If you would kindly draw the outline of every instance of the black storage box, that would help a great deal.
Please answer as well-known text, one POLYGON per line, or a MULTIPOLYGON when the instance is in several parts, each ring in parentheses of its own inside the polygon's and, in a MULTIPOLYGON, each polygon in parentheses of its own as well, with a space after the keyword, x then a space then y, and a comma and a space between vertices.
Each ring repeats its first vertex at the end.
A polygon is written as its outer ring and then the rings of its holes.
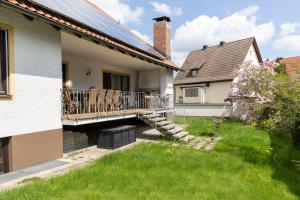
POLYGON ((113 149, 115 149, 126 145, 131 143, 136 142, 136 130, 135 132, 136 126, 132 125, 125 125, 127 126, 122 126, 114 128, 101 130, 98 136, 98 148, 113 149))

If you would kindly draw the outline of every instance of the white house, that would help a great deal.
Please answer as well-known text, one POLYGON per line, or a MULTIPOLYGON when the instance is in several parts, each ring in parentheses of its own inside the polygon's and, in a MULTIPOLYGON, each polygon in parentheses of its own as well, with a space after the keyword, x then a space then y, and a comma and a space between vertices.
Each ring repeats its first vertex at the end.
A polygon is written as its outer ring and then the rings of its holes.
POLYGON ((184 110, 184 115, 195 116, 223 116, 223 115, 227 116, 231 115, 234 108, 233 105, 224 101, 228 96, 232 87, 232 82, 234 78, 234 71, 239 68, 243 62, 249 61, 255 64, 262 63, 262 58, 258 46, 254 37, 244 39, 227 43, 223 42, 216 46, 209 47, 206 45, 201 49, 190 52, 185 61, 182 67, 183 70, 176 75, 174 83, 175 87, 176 107, 184 110))
POLYGON ((154 92, 164 95, 173 93, 173 70, 179 70, 170 59, 170 36, 169 17, 156 18, 154 22, 154 48, 135 35, 127 28, 120 24, 95 5, 86 0, 70 0, 66 1, 56 0, 0 0, 0 7, 0 111, 0 172, 8 172, 45 162, 57 159, 62 157, 66 138, 75 133, 64 129, 76 126, 90 124, 95 125, 108 120, 135 118, 140 110, 148 109, 150 99, 147 95, 154 92), (120 91, 124 98, 120 101, 120 91), (108 104, 108 99, 113 100, 108 104))

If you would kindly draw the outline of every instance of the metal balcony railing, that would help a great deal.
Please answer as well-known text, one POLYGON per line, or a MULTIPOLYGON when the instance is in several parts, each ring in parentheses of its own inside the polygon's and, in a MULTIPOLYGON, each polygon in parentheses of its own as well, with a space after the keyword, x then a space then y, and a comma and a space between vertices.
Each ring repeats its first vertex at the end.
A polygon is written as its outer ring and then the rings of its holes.
POLYGON ((147 94, 143 92, 135 92, 115 90, 95 89, 62 89, 61 91, 62 119, 73 120, 99 118, 124 115, 135 114, 146 111, 153 111, 164 110, 173 108, 173 95, 147 94))

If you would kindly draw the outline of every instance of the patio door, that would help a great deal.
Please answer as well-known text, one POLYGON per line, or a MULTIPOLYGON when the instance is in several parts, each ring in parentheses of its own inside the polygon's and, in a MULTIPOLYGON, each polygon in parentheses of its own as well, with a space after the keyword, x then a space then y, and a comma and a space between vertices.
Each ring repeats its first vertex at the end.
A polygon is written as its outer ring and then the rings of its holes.
POLYGON ((5 173, 9 171, 8 166, 8 141, 10 141, 6 138, 1 138, 0 141, 0 174, 5 173))
POLYGON ((121 75, 117 74, 109 73, 104 72, 103 75, 103 89, 120 90, 125 91, 129 91, 129 76, 127 75, 121 75))

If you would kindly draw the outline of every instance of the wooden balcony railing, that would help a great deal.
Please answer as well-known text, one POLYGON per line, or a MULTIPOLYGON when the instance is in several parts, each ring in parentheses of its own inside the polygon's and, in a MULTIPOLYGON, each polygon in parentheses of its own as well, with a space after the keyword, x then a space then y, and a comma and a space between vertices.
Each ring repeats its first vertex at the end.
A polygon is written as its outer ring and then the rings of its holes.
POLYGON ((109 117, 125 115, 136 114, 140 112, 155 110, 162 110, 171 109, 173 106, 173 98, 169 95, 151 94, 147 94, 143 92, 125 92, 117 90, 108 90, 102 89, 98 90, 94 89, 61 89, 62 113, 62 119, 69 120, 78 120, 109 117))

